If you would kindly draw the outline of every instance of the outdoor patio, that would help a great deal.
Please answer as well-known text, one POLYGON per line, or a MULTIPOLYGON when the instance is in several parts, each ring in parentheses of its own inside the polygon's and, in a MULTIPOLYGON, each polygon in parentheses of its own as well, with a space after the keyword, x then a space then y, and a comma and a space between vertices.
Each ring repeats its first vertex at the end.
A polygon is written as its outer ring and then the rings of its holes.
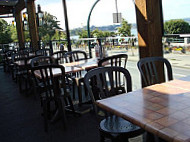
MULTIPOLYGON (((0 117, 0 142, 59 142, 98 142, 99 140, 98 122, 94 113, 87 113, 80 116, 75 116, 72 114, 67 114, 67 128, 68 129, 64 130, 61 120, 53 124, 50 124, 48 133, 45 132, 44 129, 43 117, 41 116, 42 110, 40 104, 40 100, 32 95, 19 94, 18 84, 13 81, 9 73, 4 73, 3 69, 4 68, 0 67, 0 79, 1 77, 0 84, 1 87, 0 92, 0 106, 1 110, 0 117)), ((141 141, 141 136, 140 138, 136 138, 132 140, 136 142, 141 141)))
POLYGON ((68 142, 97 142, 99 138, 98 129, 98 123, 94 114, 92 113, 88 113, 84 115, 80 116, 75 116, 71 114, 67 115, 68 125, 67 129, 64 130, 62 123, 59 121, 49 126, 49 131, 47 134, 44 130, 43 116, 41 116, 42 110, 40 104, 40 100, 33 97, 35 96, 20 94, 19 92, 18 85, 12 79, 10 73, 4 73, 2 67, 0 70, 0 79, 1 77, 0 83, 1 87, 0 92, 0 106, 1 110, 0 117, 0 141, 3 142, 57 142, 61 141, 68 142))

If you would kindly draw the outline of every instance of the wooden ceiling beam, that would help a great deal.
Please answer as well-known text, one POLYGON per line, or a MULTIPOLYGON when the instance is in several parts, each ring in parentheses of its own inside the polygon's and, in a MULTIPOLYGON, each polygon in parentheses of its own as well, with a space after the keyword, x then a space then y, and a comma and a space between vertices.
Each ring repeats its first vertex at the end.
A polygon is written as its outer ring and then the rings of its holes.
POLYGON ((25 8, 25 1, 23 0, 19 0, 15 7, 15 12, 19 12, 25 8))
POLYGON ((13 6, 4 6, 0 5, 0 15, 8 14, 12 14, 13 12, 13 6))

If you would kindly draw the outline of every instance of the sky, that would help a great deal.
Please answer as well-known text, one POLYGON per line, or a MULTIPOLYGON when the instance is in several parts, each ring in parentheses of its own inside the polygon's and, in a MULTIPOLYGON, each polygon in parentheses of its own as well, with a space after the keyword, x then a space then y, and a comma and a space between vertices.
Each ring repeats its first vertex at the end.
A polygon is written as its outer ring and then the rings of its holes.
MULTIPOLYGON (((67 7, 67 11, 69 26, 70 29, 86 26, 89 13, 92 6, 95 2, 97 0, 66 0, 67 7)), ((100 0, 95 7, 92 13, 90 21, 90 25, 98 26, 109 25, 113 25, 113 18, 112 13, 116 13, 116 9, 115 0, 100 0)), ((163 12, 164 20, 190 18, 190 0, 162 0, 163 8, 163 12)), ((57 17, 58 21, 60 21, 59 25, 60 23, 61 28, 65 29, 64 17, 62 0, 36 0, 35 3, 36 5, 39 4, 41 5, 41 9, 42 11, 46 11, 51 14, 57 17)), ((133 0, 117 0, 118 9, 119 10, 117 11, 122 13, 122 17, 128 21, 130 23, 136 23, 136 18, 135 9, 134 5, 133 0)))

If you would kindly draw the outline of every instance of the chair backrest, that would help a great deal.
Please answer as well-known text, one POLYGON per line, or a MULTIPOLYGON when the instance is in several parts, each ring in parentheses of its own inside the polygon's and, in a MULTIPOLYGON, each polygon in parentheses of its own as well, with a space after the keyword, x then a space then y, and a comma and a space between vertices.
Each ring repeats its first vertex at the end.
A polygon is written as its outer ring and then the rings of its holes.
POLYGON ((53 63, 53 61, 51 57, 45 56, 37 56, 39 57, 32 58, 32 59, 30 64, 32 68, 33 67, 43 65, 49 65, 53 63))
POLYGON ((127 54, 120 54, 116 55, 110 56, 100 60, 98 63, 99 68, 101 66, 119 66, 125 68, 126 68, 126 67, 128 56, 127 54))
POLYGON ((86 52, 78 50, 74 51, 73 51, 65 53, 65 59, 67 63, 72 62, 83 60, 87 59, 87 55, 86 52))
POLYGON ((44 48, 46 49, 41 49, 36 51, 36 55, 50 56, 52 55, 52 49, 50 49, 44 48))
POLYGON ((23 60, 29 57, 29 53, 28 52, 20 51, 18 53, 12 54, 12 58, 11 56, 12 60, 12 62, 18 61, 19 60, 23 60))
MULTIPOLYGON (((24 59, 24 63, 26 67, 27 65, 30 69, 31 67, 31 65, 32 59, 40 57, 42 55, 33 55, 35 56, 30 56, 24 59)), ((35 63, 34 64, 35 66, 35 63)))
POLYGON ((89 93, 93 103, 97 100, 109 97, 123 93, 132 91, 131 75, 130 74, 128 70, 122 67, 100 67, 93 69, 88 72, 87 73, 84 78, 85 85, 89 93), (119 76, 123 78, 118 78, 118 74, 120 74, 119 76))
POLYGON ((17 52, 14 50, 7 50, 5 53, 4 57, 3 55, 3 60, 6 65, 10 65, 12 62, 12 56, 17 52))
POLYGON ((27 51, 29 53, 34 52, 33 48, 32 48, 28 47, 30 48, 25 48, 24 51, 27 51))
POLYGON ((58 89, 62 88, 64 92, 64 95, 68 95, 66 89, 65 72, 65 68, 63 66, 57 65, 43 65, 39 66, 33 67, 32 66, 31 71, 35 81, 35 84, 38 85, 40 79, 40 82, 43 86, 43 90, 48 96, 49 97, 56 97, 55 95, 60 93, 60 90, 58 89), (58 71, 59 73, 55 75, 58 71))
POLYGON ((17 52, 14 50, 7 50, 9 51, 5 52, 5 56, 8 57, 13 57, 11 56, 17 52))
POLYGON ((142 87, 144 87, 158 83, 162 83, 161 82, 159 75, 159 71, 161 71, 162 70, 158 66, 159 63, 162 63, 164 65, 164 69, 166 69, 165 72, 167 72, 167 79, 165 76, 165 80, 168 79, 168 80, 172 80, 173 78, 172 69, 171 65, 168 60, 162 57, 145 57, 147 58, 143 58, 138 61, 137 65, 141 75, 142 79, 143 82, 145 86, 142 87))
POLYGON ((65 62, 65 56, 64 56, 67 51, 62 50, 64 51, 58 51, 53 53, 52 56, 52 57, 55 61, 55 63, 60 64, 65 62))

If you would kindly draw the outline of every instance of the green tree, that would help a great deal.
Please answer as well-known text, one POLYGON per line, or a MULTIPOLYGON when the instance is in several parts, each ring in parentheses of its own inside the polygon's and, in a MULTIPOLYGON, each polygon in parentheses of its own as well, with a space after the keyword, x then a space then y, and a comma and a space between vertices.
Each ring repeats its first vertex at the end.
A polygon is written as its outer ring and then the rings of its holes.
POLYGON ((117 29, 119 34, 123 37, 127 36, 131 36, 131 26, 132 28, 131 24, 129 24, 126 20, 122 18, 122 20, 121 27, 118 27, 117 29))
POLYGON ((6 44, 12 42, 10 29, 8 28, 8 24, 5 20, 1 19, 0 20, 0 44, 6 44))
POLYGON ((24 32, 25 42, 30 42, 31 41, 30 37, 29 30, 25 31, 24 32))
POLYGON ((87 38, 88 36, 87 30, 82 29, 82 31, 78 32, 79 38, 87 38))
POLYGON ((52 36, 52 40, 61 40, 66 39, 66 35, 65 32, 57 30, 56 30, 55 34, 52 36))
POLYGON ((41 39, 46 41, 46 42, 50 40, 52 40, 53 36, 56 34, 56 30, 61 30, 61 28, 60 28, 56 17, 46 12, 44 12, 43 26, 39 27, 39 36, 41 39))
POLYGON ((100 38, 103 37, 103 32, 97 29, 93 30, 91 34, 92 34, 93 38, 94 37, 100 38))
MULTIPOLYGON (((102 38, 103 37, 109 37, 112 36, 113 37, 117 34, 114 32, 104 31, 98 30, 100 29, 96 29, 91 32, 92 37, 102 38)), ((84 29, 80 32, 78 32, 79 38, 87 38, 88 37, 87 30, 84 30, 84 29)))
POLYGON ((117 34, 115 32, 103 31, 103 37, 113 37, 117 34))
POLYGON ((171 20, 164 23, 164 30, 166 34, 183 34, 190 33, 190 25, 188 23, 181 19, 177 19, 175 20, 171 20))
POLYGON ((8 27, 10 31, 12 41, 14 42, 18 42, 17 31, 16 30, 16 26, 10 25, 8 27))

